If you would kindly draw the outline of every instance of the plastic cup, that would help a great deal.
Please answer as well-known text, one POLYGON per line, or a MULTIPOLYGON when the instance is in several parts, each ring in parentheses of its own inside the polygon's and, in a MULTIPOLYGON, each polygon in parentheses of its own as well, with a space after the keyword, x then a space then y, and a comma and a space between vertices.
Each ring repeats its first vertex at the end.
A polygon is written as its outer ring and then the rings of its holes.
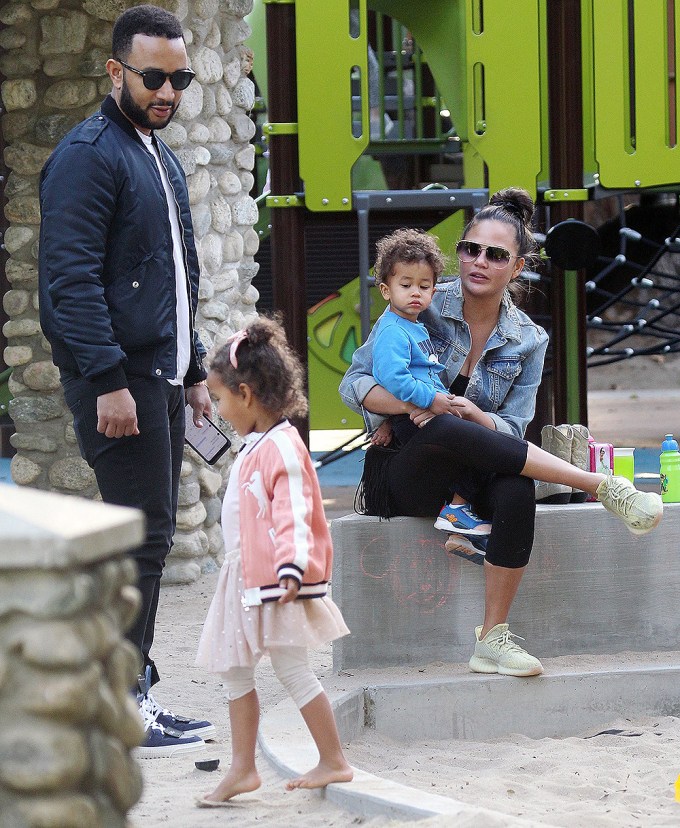
POLYGON ((614 448, 614 475, 626 477, 630 482, 634 482, 634 448, 614 448))

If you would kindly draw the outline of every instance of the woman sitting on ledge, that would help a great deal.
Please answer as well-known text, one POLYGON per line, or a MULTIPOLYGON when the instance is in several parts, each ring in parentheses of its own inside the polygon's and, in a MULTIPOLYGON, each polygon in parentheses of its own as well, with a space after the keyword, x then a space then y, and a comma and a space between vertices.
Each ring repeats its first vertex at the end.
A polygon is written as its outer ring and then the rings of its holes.
MULTIPOLYGON (((436 516, 455 493, 471 503, 476 513, 492 523, 483 561, 485 576, 485 609, 483 623, 475 629, 475 648, 469 665, 472 671, 520 676, 538 675, 543 669, 540 661, 514 642, 506 619, 530 557, 534 536, 535 510, 534 480, 563 484, 588 492, 626 523, 631 532, 641 535, 657 526, 663 513, 660 495, 639 492, 624 478, 583 471, 523 440, 524 430, 533 417, 548 339, 546 332, 515 306, 511 294, 526 262, 537 248, 531 229, 534 203, 524 190, 508 189, 495 194, 487 205, 471 219, 456 249, 460 263, 460 278, 437 286, 430 307, 417 320, 425 324, 439 362, 445 366, 440 376, 451 392, 450 412, 437 415, 396 399, 373 378, 373 334, 354 354, 352 363, 341 383, 339 392, 349 408, 363 414, 370 434, 389 416, 407 414, 419 428, 406 442, 389 451, 374 445, 367 450, 362 487, 366 513, 388 518, 395 515, 436 516)), ((404 251, 403 262, 422 262, 404 251)), ((439 274, 433 270, 433 285, 439 274)))

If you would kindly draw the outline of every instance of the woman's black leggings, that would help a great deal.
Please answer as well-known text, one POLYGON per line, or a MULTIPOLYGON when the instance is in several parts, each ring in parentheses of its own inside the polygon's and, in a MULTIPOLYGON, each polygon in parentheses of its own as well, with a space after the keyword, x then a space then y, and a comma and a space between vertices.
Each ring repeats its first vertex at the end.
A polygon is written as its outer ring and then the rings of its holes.
POLYGON ((526 441, 450 415, 440 415, 431 420, 413 436, 391 461, 387 475, 389 496, 394 514, 434 517, 455 492, 469 501, 480 516, 492 522, 492 528, 485 557, 491 564, 509 568, 523 567, 528 563, 534 538, 535 510, 534 480, 519 475, 526 462, 528 447, 526 441))

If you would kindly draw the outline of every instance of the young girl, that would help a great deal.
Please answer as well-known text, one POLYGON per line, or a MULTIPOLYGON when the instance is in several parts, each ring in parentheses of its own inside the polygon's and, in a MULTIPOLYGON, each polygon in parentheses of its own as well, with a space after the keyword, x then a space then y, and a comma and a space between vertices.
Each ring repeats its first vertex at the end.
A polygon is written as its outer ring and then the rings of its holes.
POLYGON ((227 688, 232 738, 232 761, 229 771, 213 792, 196 802, 201 807, 217 807, 240 793, 256 790, 262 784, 255 765, 256 738, 259 719, 259 705, 254 678, 255 667, 263 655, 269 654, 276 675, 296 702, 321 756, 317 767, 288 783, 287 789, 323 787, 329 783, 351 781, 353 773, 343 754, 329 700, 308 664, 307 650, 349 633, 336 604, 326 595, 332 562, 332 545, 323 509, 320 487, 307 449, 286 417, 303 415, 307 409, 301 365, 288 345, 279 323, 262 317, 230 338, 213 360, 207 383, 218 404, 219 413, 245 441, 232 468, 221 513, 226 555, 199 644, 197 664, 222 675, 227 688))

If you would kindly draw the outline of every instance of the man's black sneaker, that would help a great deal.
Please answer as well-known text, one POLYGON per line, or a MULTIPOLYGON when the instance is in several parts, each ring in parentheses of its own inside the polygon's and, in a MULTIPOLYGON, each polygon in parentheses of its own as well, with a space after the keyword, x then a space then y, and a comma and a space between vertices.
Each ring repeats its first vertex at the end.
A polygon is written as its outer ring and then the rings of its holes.
POLYGON ((144 677, 139 676, 139 690, 137 697, 141 712, 146 726, 148 721, 159 725, 167 732, 177 731, 182 735, 200 737, 201 740, 212 739, 216 734, 216 728, 208 721, 198 720, 176 715, 159 705, 150 692, 151 667, 147 666, 144 677))
POLYGON ((168 730, 149 720, 145 725, 145 739, 141 746, 135 748, 134 753, 139 759, 166 758, 205 750, 205 743, 200 737, 192 736, 186 736, 179 731, 168 730))
POLYGON ((160 707, 149 692, 142 700, 141 705, 144 715, 152 717, 157 724, 162 726, 166 733, 169 729, 175 730, 187 736, 197 736, 204 740, 214 738, 216 731, 215 726, 208 721, 192 719, 174 714, 168 710, 160 707))

